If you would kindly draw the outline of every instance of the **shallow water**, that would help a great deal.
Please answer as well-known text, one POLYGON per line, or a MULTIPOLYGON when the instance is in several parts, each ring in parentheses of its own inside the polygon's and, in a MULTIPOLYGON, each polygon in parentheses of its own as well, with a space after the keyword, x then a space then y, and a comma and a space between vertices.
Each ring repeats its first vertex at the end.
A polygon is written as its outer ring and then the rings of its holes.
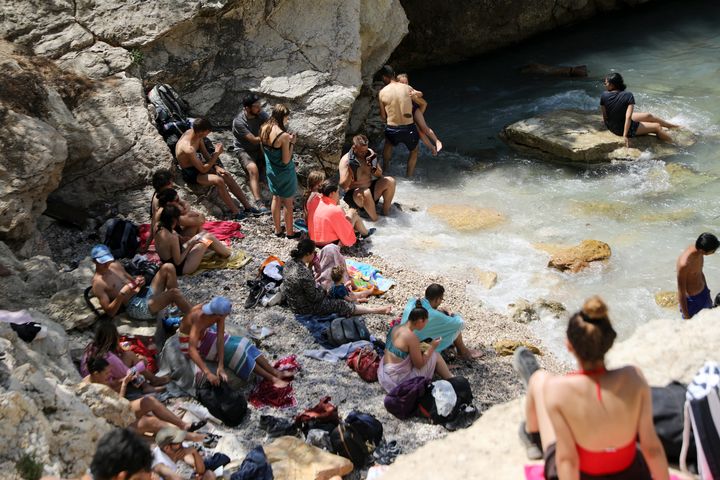
MULTIPOLYGON (((468 279, 468 292, 492 309, 504 312, 508 304, 522 297, 532 301, 541 297, 562 301, 571 311, 578 308, 585 297, 597 293, 607 299, 621 338, 648 319, 680 315, 655 305, 654 293, 675 288, 675 262, 678 255, 704 230, 719 233, 720 209, 716 200, 720 175, 720 81, 720 4, 713 2, 672 1, 604 18, 457 66, 411 72, 411 84, 422 91, 430 104, 426 118, 447 148, 437 159, 423 151, 413 181, 399 179, 397 201, 419 207, 417 212, 408 212, 378 221, 379 231, 372 240, 381 254, 427 272, 441 272, 468 279), (591 172, 549 164, 509 150, 496 136, 505 124, 557 108, 598 108, 602 76, 613 69, 622 73, 637 102, 636 110, 652 112, 701 134, 698 144, 676 156, 660 161, 648 155, 635 163, 611 165, 591 172), (605 265, 595 264, 579 274, 565 274, 547 269, 548 255, 532 246, 537 243, 576 244, 585 238, 606 241, 612 248, 612 259, 605 265), (496 209, 506 216, 504 224, 482 232, 460 233, 427 212, 427 207, 440 204, 462 204, 496 209), (544 78, 521 75, 516 67, 533 62, 561 65, 587 65, 591 76, 585 79, 544 78), (498 284, 489 291, 480 286, 473 272, 475 268, 497 272, 498 284)), ((552 350, 561 351, 564 323, 545 318, 533 326, 552 350)), ((706 260, 706 278, 714 294, 720 287, 720 258, 711 257, 706 260)), ((390 174, 404 176, 404 151, 396 151, 390 174)))

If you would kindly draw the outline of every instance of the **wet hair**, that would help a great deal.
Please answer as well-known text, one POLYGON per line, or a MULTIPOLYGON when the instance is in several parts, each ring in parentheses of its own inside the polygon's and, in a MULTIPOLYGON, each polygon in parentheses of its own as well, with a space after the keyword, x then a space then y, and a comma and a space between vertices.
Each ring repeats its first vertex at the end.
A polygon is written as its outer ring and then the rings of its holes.
POLYGON ((260 99, 258 95, 254 93, 250 93, 244 97, 242 101, 243 107, 247 108, 260 101, 260 99))
POLYGON ((87 367, 90 374, 99 373, 109 366, 109 362, 101 357, 92 357, 87 360, 87 367))
POLYGON ((395 72, 393 68, 389 65, 385 64, 380 70, 380 75, 383 77, 387 77, 393 79, 395 78, 395 72))
POLYGON ((117 328, 111 319, 105 319, 97 321, 94 338, 92 342, 85 351, 93 357, 103 357, 108 353, 112 353, 117 354, 119 351, 119 334, 117 328))
POLYGON ((113 429, 101 437, 98 443, 97 448, 90 465, 90 470, 95 480, 109 480, 124 471, 130 476, 143 471, 149 472, 152 465, 152 455, 147 443, 131 430, 127 429, 113 429))
POLYGON ((401 73, 396 75, 396 80, 401 81, 399 80, 405 79, 403 80, 409 81, 409 77, 408 76, 406 73, 401 73))
POLYGON ((586 300, 581 310, 572 315, 569 321, 567 329, 567 337, 575 352, 580 359, 587 362, 593 362, 603 360, 606 353, 611 347, 617 335, 610 322, 607 312, 607 306, 600 297, 594 296, 586 300))
POLYGON ((415 306, 409 314, 408 321, 413 322, 419 321, 428 318, 428 311, 424 308, 420 299, 415 301, 415 306))
POLYGON ((167 169, 161 169, 154 172, 152 178, 152 185, 155 191, 159 191, 163 187, 164 187, 173 181, 174 177, 173 173, 167 169))
POLYGON ((362 134, 358 134, 353 137, 352 141, 354 146, 367 146, 369 142, 367 136, 366 136, 362 134))
POLYGON ((157 196, 159 205, 163 208, 167 206, 169 202, 172 202, 178 199, 178 194, 176 190, 172 188, 168 188, 160 192, 157 196))
POLYGON ((203 118, 196 118, 193 122, 193 130, 196 132, 203 132, 212 130, 212 124, 209 119, 203 118))
POLYGON ((331 271, 331 278, 334 282, 338 282, 342 280, 344 277, 346 270, 346 268, 340 265, 336 265, 338 266, 333 267, 331 271))
POLYGON ((308 238, 304 238, 299 240, 295 249, 291 250, 290 254, 291 258, 295 260, 299 260, 306 255, 314 252, 316 247, 315 242, 308 238))
POLYGON ((622 75, 616 72, 608 74, 604 79, 616 89, 623 92, 626 88, 622 75))
POLYGON ((720 242, 716 236, 708 232, 704 232, 697 239, 695 245, 696 249, 701 250, 708 253, 716 251, 720 246, 720 242))
POLYGON ((322 195, 326 196, 330 196, 333 193, 338 191, 339 187, 337 182, 333 180, 325 180, 321 186, 321 190, 322 195))
POLYGON ((174 227, 174 223, 179 219, 180 215, 180 210, 176 206, 172 205, 166 205, 162 210, 159 219, 159 223, 158 228, 163 227, 170 231, 172 231, 174 227))
POLYGON ((284 118, 290 114, 289 109, 283 104, 276 104, 273 108, 269 119, 261 126, 261 139, 263 143, 268 144, 271 131, 273 126, 278 126, 282 132, 286 132, 286 127, 284 124, 284 118))
POLYGON ((433 283, 426 288, 425 293, 425 298, 430 301, 432 301, 441 297, 444 295, 445 290, 443 286, 436 283, 433 283))

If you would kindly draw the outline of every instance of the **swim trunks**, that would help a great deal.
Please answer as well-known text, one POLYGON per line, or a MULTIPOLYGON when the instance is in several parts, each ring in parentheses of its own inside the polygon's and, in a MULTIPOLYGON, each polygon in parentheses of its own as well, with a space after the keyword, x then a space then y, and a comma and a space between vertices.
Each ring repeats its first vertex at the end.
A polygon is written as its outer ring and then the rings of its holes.
POLYGON ((695 295, 688 296, 687 301, 687 306, 688 310, 689 318, 691 318, 696 314, 703 309, 709 308, 713 308, 713 303, 711 298, 711 294, 709 289, 706 284, 702 291, 695 295))
POLYGON ((636 136, 637 130, 639 126, 639 122, 632 120, 631 119, 631 124, 629 129, 628 136, 630 138, 632 138, 636 136))
POLYGON ((191 184, 197 184, 197 178, 200 173, 196 168, 191 166, 192 167, 181 168, 181 172, 182 176, 186 183, 191 184))
MULTIPOLYGON (((636 449, 636 455, 631 465, 621 471, 599 475, 592 475, 584 473, 581 465, 580 480, 652 480, 649 470, 642 454, 636 449)), ((546 480, 558 480, 558 476, 556 462, 556 444, 552 443, 548 447, 544 454, 544 475, 546 480)))
POLYGON ((385 137, 394 147, 401 143, 405 145, 410 151, 414 150, 418 145, 419 140, 419 136, 415 123, 407 125, 393 126, 386 125, 385 130, 385 137))
MULTIPOLYGON (((364 209, 356 204, 353 198, 353 194, 358 188, 347 191, 343 197, 343 199, 351 209, 362 210, 364 209)), ((377 183, 379 179, 372 180, 369 188, 374 200, 375 198, 375 191, 377 183)))
POLYGON ((129 317, 139 320, 151 320, 156 317, 150 312, 149 301, 153 295, 153 291, 152 287, 148 286, 132 297, 131 297, 126 307, 126 312, 129 317))

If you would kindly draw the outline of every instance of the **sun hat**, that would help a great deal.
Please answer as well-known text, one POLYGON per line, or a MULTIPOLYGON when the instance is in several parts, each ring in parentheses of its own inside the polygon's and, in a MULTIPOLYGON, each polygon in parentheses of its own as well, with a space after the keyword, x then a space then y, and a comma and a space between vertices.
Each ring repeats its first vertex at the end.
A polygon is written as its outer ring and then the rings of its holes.
POLYGON ((227 315, 231 312, 232 305, 231 301, 225 297, 219 296, 214 298, 210 301, 202 306, 202 312, 207 315, 227 315))

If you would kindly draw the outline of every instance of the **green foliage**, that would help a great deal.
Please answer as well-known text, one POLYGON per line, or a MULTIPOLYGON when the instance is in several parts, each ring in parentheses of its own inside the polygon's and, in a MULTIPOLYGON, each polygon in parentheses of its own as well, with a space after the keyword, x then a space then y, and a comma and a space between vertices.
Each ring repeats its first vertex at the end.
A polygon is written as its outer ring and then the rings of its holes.
POLYGON ((138 49, 134 49, 130 51, 130 53, 131 59, 133 64, 137 64, 137 65, 141 64, 144 58, 144 53, 138 49))
POLYGON ((24 480, 38 480, 41 478, 43 471, 43 465, 36 460, 34 455, 26 453, 18 461, 15 466, 17 471, 24 480))

